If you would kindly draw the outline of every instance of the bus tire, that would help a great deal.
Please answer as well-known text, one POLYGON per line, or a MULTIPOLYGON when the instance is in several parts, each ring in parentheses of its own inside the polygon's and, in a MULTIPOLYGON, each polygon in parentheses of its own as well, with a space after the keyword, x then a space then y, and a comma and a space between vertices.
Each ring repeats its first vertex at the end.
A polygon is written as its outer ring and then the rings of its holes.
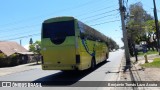
POLYGON ((92 57, 91 64, 91 68, 92 70, 95 69, 96 64, 95 59, 95 57, 92 57))
POLYGON ((106 55, 106 60, 107 60, 109 56, 107 52, 106 55))

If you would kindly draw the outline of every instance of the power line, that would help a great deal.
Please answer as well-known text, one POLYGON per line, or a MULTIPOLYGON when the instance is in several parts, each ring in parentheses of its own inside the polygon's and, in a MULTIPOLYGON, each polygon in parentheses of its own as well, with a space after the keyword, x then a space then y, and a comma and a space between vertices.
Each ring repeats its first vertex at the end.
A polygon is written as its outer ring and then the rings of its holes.
POLYGON ((152 9, 154 8, 148 5, 143 3, 143 5, 147 7, 148 8, 152 9))
POLYGON ((90 11, 87 12, 79 15, 76 15, 76 17, 79 16, 80 16, 80 17, 85 15, 88 14, 94 13, 97 12, 111 8, 115 6, 116 5, 111 5, 111 6, 99 9, 98 10, 90 11))
POLYGON ((120 21, 121 20, 112 20, 114 21, 109 21, 96 24, 90 25, 91 26, 95 26, 104 24, 109 23, 120 21))
MULTIPOLYGON (((87 22, 99 20, 105 18, 105 17, 114 16, 118 15, 118 13, 116 14, 112 14, 105 16, 93 19, 85 22, 86 23, 87 22)), ((26 28, 30 28, 34 26, 32 25, 30 26, 20 27, 15 29, 15 27, 13 30, 11 29, 7 31, 6 32, 18 30, 26 28)), ((25 33, 24 32, 22 33, 17 33, 19 34, 14 34, 15 35, 24 34, 23 33, 25 34, 26 33, 28 32, 25 32, 25 33)), ((4 36, 0 37, 1 38, 6 37, 8 36, 4 36)), ((13 34, 12 35, 7 35, 9 36, 13 36, 13 34)), ((112 17, 115 18, 117 17, 112 17)), ((111 17, 110 19, 112 19, 111 17)), ((109 20, 109 22, 110 22, 110 21, 109 20)), ((36 24, 36 26, 37 26, 37 25, 36 24)), ((4 33, 4 32, 3 31, 3 33, 4 33)))
MULTIPOLYGON (((13 36, 25 34, 29 32, 32 32, 30 31, 26 32, 20 33, 9 35, 8 35, 0 37, 1 38, 13 36)), ((103 18, 106 17, 105 15, 104 17, 102 17, 91 20, 89 21, 93 21, 94 20, 95 21, 103 18)), ((113 22, 111 21, 107 21, 109 22, 104 22, 106 23, 113 22)), ((89 22, 88 20, 87 22, 89 22)), ((118 14, 118 13, 117 12, 117 14, 118 14)), ((114 16, 114 18, 115 18, 115 17, 114 16)))
MULTIPOLYGON (((97 15, 91 16, 91 17, 94 17, 99 15, 102 15, 107 13, 113 12, 113 11, 116 11, 116 10, 111 10, 112 11, 104 12, 105 13, 97 14, 97 15)), ((31 27, 31 26, 24 26, 24 27, 14 28, 14 29, 19 29, 19 28, 26 28, 26 27, 31 27)), ((110 7, 107 7, 100 10, 106 9, 106 8, 110 8, 110 7)), ((82 18, 82 20, 90 17, 82 18)), ((96 12, 99 11, 98 9, 97 11, 92 11, 92 12, 96 12)), ((38 26, 38 25, 32 25, 32 26, 38 26)), ((86 14, 81 15, 82 16, 86 15, 86 14)), ((12 25, 15 25, 16 23, 14 23, 12 25)), ((7 24, 10 25, 10 24, 7 24)), ((21 23, 19 22, 19 23, 21 23)), ((1 27, 1 28, 3 28, 1 27)), ((80 16, 80 15, 79 16, 80 16)), ((24 22, 24 21, 23 21, 24 22)), ((8 27, 7 28, 8 28, 8 27)))
MULTIPOLYGON (((7 31, 9 32, 10 31, 20 30, 26 28, 31 28, 37 26, 39 26, 39 24, 35 24, 37 25, 30 25, 16 28, 11 28, 7 31)), ((88 18, 97 17, 95 16, 103 15, 103 14, 112 12, 118 10, 116 9, 117 10, 112 10, 104 13, 98 14, 90 17, 86 17, 88 18)), ((96 20, 101 19, 105 17, 108 17, 106 16, 100 18, 96 18, 96 20)), ((2 31, 6 31, 7 32, 6 30, 2 30, 2 31)), ((100 10, 106 9, 104 8, 100 10)), ((22 38, 23 38, 23 37, 19 37, 22 38)), ((92 12, 94 12, 93 10, 92 12)), ((107 23, 106 21, 105 23, 107 23)), ((29 36, 31 36, 30 34, 29 36)), ((23 36, 25 37, 27 36, 23 36)), ((14 37, 13 39, 15 39, 14 37)), ((17 37, 16 39, 18 39, 17 37)), ((9 40, 11 40, 10 38, 9 40)), ((107 7, 106 8, 107 10, 107 7)), ((108 6, 108 8, 109 8, 109 7, 108 6)), ((24 22, 24 21, 23 20, 23 22, 24 22)))
POLYGON ((32 31, 24 32, 11 34, 8 35, 8 34, 4 36, 1 36, 0 38, 9 37, 20 35, 32 32, 33 34, 33 29, 32 31))
POLYGON ((33 36, 37 36, 41 34, 42 33, 35 33, 37 34, 32 34, 28 35, 15 38, 5 39, 7 40, 1 40, 4 41, 15 40, 25 38, 33 36))
MULTIPOLYGON (((15 40, 24 38, 28 38, 28 37, 41 35, 41 33, 35 33, 37 34, 32 34, 19 37, 7 39, 2 41, 4 41, 15 40)), ((104 22, 95 24, 93 25, 88 25, 91 26, 95 26, 104 24, 109 23, 120 21, 121 20, 114 20, 112 21, 104 22)))
MULTIPOLYGON (((99 1, 95 2, 97 1, 93 2, 93 0, 89 1, 88 3, 86 3, 83 5, 76 6, 76 8, 75 7, 71 7, 71 8, 65 11, 69 12, 76 9, 79 8, 83 8, 81 7, 88 6, 90 3, 90 5, 95 4, 97 4, 103 1, 103 3, 107 1, 110 1, 108 0, 103 0, 99 1)), ((92 7, 91 7, 92 9, 94 8, 92 7)), ((93 5, 96 6, 98 5, 93 5)), ((89 9, 88 7, 87 9, 89 9)))
POLYGON ((85 23, 88 22, 99 20, 107 17, 114 17, 112 18, 108 18, 111 19, 117 18, 112 16, 116 16, 120 13, 119 12, 115 14, 109 14, 111 15, 104 16, 90 20, 86 21, 84 21, 85 23))
MULTIPOLYGON (((36 24, 34 25, 30 25, 16 28, 11 28, 3 30, 0 30, 0 31, 4 31, 3 32, 7 30, 7 31, 11 31, 20 30, 26 28, 30 28, 40 26, 42 24, 36 24)), ((111 10, 103 13, 98 14, 88 17, 82 18, 82 20, 85 19, 85 20, 89 18, 89 19, 97 16, 109 13, 116 11, 118 10, 116 8, 115 10, 111 10)), ((114 14, 109 14, 111 15, 103 16, 105 17, 112 16, 114 14)), ((101 16, 101 18, 102 18, 102 17, 101 16)))
POLYGON ((7 31, 5 30, 10 31, 20 30, 26 28, 30 28, 39 26, 41 24, 34 24, 36 25, 31 25, 20 27, 15 28, 17 27, 13 28, 11 28, 3 30, 0 30, 2 32, 7 31))
MULTIPOLYGON (((29 27, 39 26, 40 24, 36 24, 36 25, 28 25, 28 26, 18 27, 18 28, 10 28, 9 30, 13 30, 14 29, 15 30, 23 29, 23 28, 29 28, 29 27)), ((99 15, 103 15, 103 14, 110 13, 110 12, 113 12, 116 11, 117 9, 116 10, 107 11, 108 12, 100 13, 100 14, 97 14, 89 17, 90 17, 82 18, 82 21, 83 19, 91 18, 99 15)), ((1 30, 1 31, 5 31, 5 30, 1 30)), ((8 30, 8 29, 7 29, 8 30)))
POLYGON ((96 16, 105 14, 116 11, 119 9, 115 9, 113 10, 112 10, 102 13, 91 16, 85 18, 79 19, 82 20, 90 18, 95 17, 96 17, 96 16))
MULTIPOLYGON (((55 11, 53 14, 53 12, 47 15, 48 14, 46 14, 42 16, 38 16, 31 18, 30 18, 26 20, 22 20, 18 21, 5 24, 1 25, 0 25, 2 29, 2 26, 7 26, 8 28, 8 25, 13 25, 18 24, 25 21, 30 21, 34 20, 38 18, 38 19, 44 17, 45 15, 45 17, 49 15, 52 15, 56 13, 66 12, 66 11, 70 12, 72 10, 83 7, 89 4, 93 4, 96 3, 97 5, 97 2, 93 2, 93 0, 91 0, 89 1, 79 5, 67 8, 55 11)), ((108 0, 103 0, 106 1, 108 0)), ((98 2, 100 2, 99 0, 98 2)))
MULTIPOLYGON (((56 11, 53 13, 58 12, 66 12, 66 10, 70 9, 68 10, 74 9, 78 7, 79 9, 80 5, 77 6, 73 8, 74 7, 70 8, 65 9, 67 8, 57 11, 56 11)), ((6 26, 7 24, 7 26, 11 24, 15 24, 14 25, 18 23, 24 22, 24 20, 20 20, 20 21, 15 22, 2 25, 0 25, 1 26, 6 26)), ((29 21, 34 19, 38 17, 39 18, 40 17, 41 18, 43 16, 37 16, 35 17, 27 19, 29 20, 29 21)), ((84 6, 88 4, 90 4, 88 3, 94 0, 91 0, 87 2, 82 4, 82 6, 84 6)))

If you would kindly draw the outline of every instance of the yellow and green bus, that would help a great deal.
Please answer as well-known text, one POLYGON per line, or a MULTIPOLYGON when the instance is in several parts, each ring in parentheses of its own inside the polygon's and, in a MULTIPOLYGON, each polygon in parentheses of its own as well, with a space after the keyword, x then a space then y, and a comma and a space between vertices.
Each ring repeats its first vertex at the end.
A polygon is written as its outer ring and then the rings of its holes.
POLYGON ((107 60, 109 55, 109 51, 106 43, 107 39, 107 37, 101 33, 83 23, 73 17, 56 17, 44 21, 42 25, 42 33, 41 40, 42 44, 41 48, 42 60, 42 69, 45 70, 84 70, 90 68, 94 69, 96 65, 102 62, 107 60))

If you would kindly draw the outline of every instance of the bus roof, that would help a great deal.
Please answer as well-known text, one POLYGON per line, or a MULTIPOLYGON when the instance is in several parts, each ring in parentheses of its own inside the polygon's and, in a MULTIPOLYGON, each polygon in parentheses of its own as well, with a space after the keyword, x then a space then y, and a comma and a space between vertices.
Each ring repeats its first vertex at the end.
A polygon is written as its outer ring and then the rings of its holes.
POLYGON ((64 21, 73 20, 77 20, 79 22, 83 24, 83 27, 84 25, 87 29, 88 27, 87 32, 88 34, 96 37, 97 39, 98 37, 101 41, 105 42, 109 42, 108 41, 109 38, 100 32, 89 26, 85 24, 71 16, 63 16, 59 17, 56 17, 45 20, 43 23, 50 23, 64 21))
POLYGON ((68 16, 62 16, 60 17, 56 17, 45 20, 43 23, 49 23, 62 21, 74 20, 74 17, 68 16))

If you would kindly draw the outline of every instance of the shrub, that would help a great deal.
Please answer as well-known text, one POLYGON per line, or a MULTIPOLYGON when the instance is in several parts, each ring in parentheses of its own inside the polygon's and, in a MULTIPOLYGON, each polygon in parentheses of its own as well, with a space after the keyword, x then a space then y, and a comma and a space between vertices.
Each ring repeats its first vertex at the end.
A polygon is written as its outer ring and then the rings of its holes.
POLYGON ((2 53, 0 53, 0 67, 8 66, 8 64, 6 60, 6 56, 2 53))
POLYGON ((0 53, 0 67, 6 67, 19 65, 19 62, 18 55, 14 54, 10 55, 12 56, 7 57, 3 54, 0 53))
POLYGON ((11 60, 10 60, 7 58, 1 58, 0 61, 0 67, 6 67, 10 66, 11 60))
POLYGON ((0 59, 3 58, 7 57, 4 55, 6 54, 1 53, 0 54, 0 59))
POLYGON ((19 65, 19 61, 18 56, 17 54, 13 54, 9 57, 7 58, 9 59, 11 63, 10 62, 10 66, 14 66, 19 65))

